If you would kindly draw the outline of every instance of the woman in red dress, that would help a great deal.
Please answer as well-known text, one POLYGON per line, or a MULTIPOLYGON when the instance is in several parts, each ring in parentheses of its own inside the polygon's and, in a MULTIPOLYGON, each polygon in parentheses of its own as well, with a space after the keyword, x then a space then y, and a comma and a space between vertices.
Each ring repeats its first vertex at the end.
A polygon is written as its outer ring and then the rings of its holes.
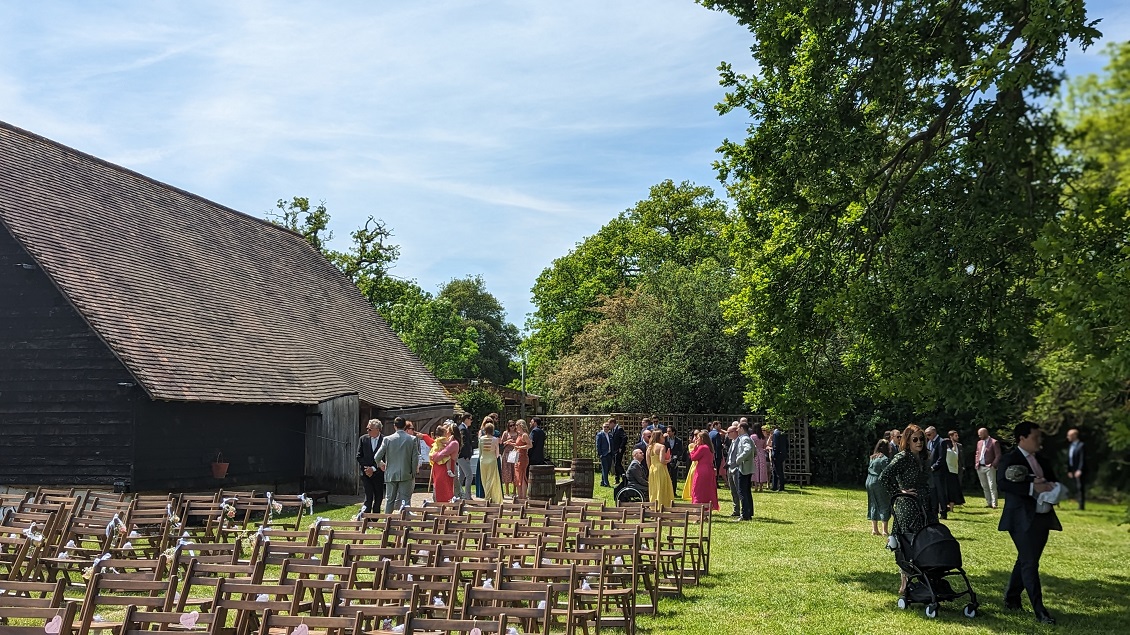
POLYGON ((455 438, 453 431, 454 425, 446 423, 439 428, 435 444, 430 455, 436 502, 450 502, 454 496, 455 468, 455 459, 458 455, 459 449, 459 443, 455 438))
POLYGON ((696 463, 691 492, 692 502, 699 504, 710 504, 713 510, 719 510, 719 504, 717 490, 717 483, 713 468, 713 451, 708 432, 700 431, 697 444, 690 454, 690 459, 696 463))

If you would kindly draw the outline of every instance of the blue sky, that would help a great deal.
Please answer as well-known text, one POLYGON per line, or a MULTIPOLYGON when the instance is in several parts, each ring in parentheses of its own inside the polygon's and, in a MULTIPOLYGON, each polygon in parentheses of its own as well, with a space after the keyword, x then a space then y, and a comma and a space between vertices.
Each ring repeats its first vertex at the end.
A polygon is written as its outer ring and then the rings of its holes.
MULTIPOLYGON (((719 118, 712 106, 722 97, 715 67, 725 59, 742 71, 752 71, 747 33, 728 15, 705 10, 689 0, 530 2, 173 2, 31 2, 0 0, 0 119, 252 215, 263 216, 277 199, 300 195, 327 202, 338 245, 371 214, 386 221, 402 251, 393 275, 415 279, 430 292, 451 278, 480 273, 520 327, 531 308, 529 290, 540 271, 618 213, 646 196, 648 187, 665 179, 688 180, 720 189, 710 165, 723 138, 741 138, 747 120, 738 113, 719 118)), ((1109 42, 1130 39, 1130 3, 1106 0, 1087 3, 1109 42)), ((1100 46, 1069 54, 1066 70, 1073 74, 1101 71, 1100 46)))

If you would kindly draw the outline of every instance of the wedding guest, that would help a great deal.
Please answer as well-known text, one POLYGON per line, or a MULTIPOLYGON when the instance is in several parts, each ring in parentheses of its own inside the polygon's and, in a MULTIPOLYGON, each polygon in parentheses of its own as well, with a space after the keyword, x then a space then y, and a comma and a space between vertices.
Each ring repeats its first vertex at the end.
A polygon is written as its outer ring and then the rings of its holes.
POLYGON ((518 436, 513 447, 518 453, 517 459, 514 463, 514 474, 515 500, 526 500, 528 492, 528 468, 530 464, 529 451, 531 447, 531 439, 524 420, 519 419, 516 423, 516 429, 518 436))
POLYGON ((360 437, 356 459, 361 469, 361 479, 365 494, 364 507, 368 513, 379 513, 379 506, 384 496, 385 490, 384 473, 379 467, 379 462, 374 458, 383 441, 383 423, 378 419, 371 419, 366 426, 366 435, 360 437))
POLYGON ((385 437, 374 458, 384 472, 387 491, 384 513, 389 514, 410 504, 417 470, 419 466, 418 456, 419 452, 418 440, 406 432, 406 420, 397 416, 394 421, 394 433, 385 437))
POLYGON ((600 463, 601 471, 601 486, 606 487, 610 487, 608 479, 610 471, 614 473, 613 465, 614 455, 612 443, 612 425, 613 419, 609 419, 602 426, 601 430, 597 432, 595 440, 596 452, 600 463))
POLYGON ((693 477, 698 464, 690 457, 694 449, 698 442, 698 435, 701 430, 694 430, 688 438, 687 443, 687 456, 689 463, 687 474, 681 494, 682 499, 688 501, 692 501, 693 477))
POLYGON ((890 444, 885 438, 877 443, 869 459, 865 488, 867 492, 868 502, 868 519, 872 522, 872 535, 880 535, 879 522, 882 522, 882 535, 888 535, 888 523, 891 513, 889 495, 880 480, 881 475, 890 463, 888 455, 890 444))
POLYGON ((758 423, 753 425, 751 438, 754 444, 755 451, 754 462, 754 471, 752 475, 752 483, 753 491, 758 492, 762 492, 769 479, 768 472, 767 436, 764 432, 762 423, 758 423))
POLYGON ((1001 455, 998 441, 991 437, 986 428, 979 428, 978 433, 979 440, 976 447, 975 455, 976 469, 979 481, 983 490, 986 501, 986 507, 997 508, 998 490, 996 479, 996 471, 1001 455))
POLYGON ((789 449, 789 442, 788 435, 777 426, 774 426, 771 434, 773 450, 772 459, 772 465, 771 490, 781 492, 785 491, 785 464, 788 457, 789 449))
POLYGON ((478 441, 479 445, 479 466, 485 498, 492 504, 500 504, 504 501, 498 464, 498 458, 500 445, 499 440, 494 437, 494 423, 488 416, 482 424, 478 441))
POLYGON ((460 498, 467 500, 472 499, 475 472, 472 465, 472 459, 474 448, 473 434, 471 428, 473 421, 472 414, 464 413, 461 417, 456 432, 460 446, 460 450, 456 461, 458 478, 457 493, 460 498))
POLYGON ((626 431, 615 418, 610 418, 612 425, 612 433, 611 433, 613 461, 617 483, 622 482, 625 472, 624 457, 628 439, 626 431))
MULTIPOLYGON (((889 497, 894 499, 892 510, 894 519, 892 529, 894 533, 914 535, 925 525, 923 508, 930 505, 930 487, 931 471, 925 444, 926 440, 924 431, 918 425, 910 424, 902 433, 900 443, 900 451, 878 477, 885 487, 889 497), (894 498, 895 493, 909 494, 910 498, 904 497, 894 498)), ((900 597, 906 595, 908 579, 906 573, 901 571, 900 597)))
POLYGON ((667 466, 671 459, 670 452, 665 442, 665 434, 657 429, 651 436, 651 443, 646 456, 649 469, 648 485, 649 491, 649 501, 655 502, 661 508, 666 508, 671 506, 674 500, 674 493, 667 466))
POLYGON ((455 463, 460 447, 455 431, 455 423, 448 419, 439 429, 436 440, 430 453, 433 480, 436 502, 449 502, 454 498, 456 480, 455 463))
POLYGON ((1079 510, 1085 510, 1085 486, 1084 479, 1086 475, 1084 471, 1084 443, 1080 440, 1078 429, 1070 429, 1067 433, 1067 439, 1069 443, 1068 452, 1068 476, 1074 480, 1079 510))
POLYGON ((517 432, 515 420, 508 420, 506 429, 502 434, 500 438, 500 443, 502 455, 501 473, 504 495, 508 495, 512 496, 515 494, 514 479, 514 467, 517 460, 517 454, 510 454, 514 449, 519 436, 517 432))
POLYGON ((699 431, 697 441, 689 457, 695 467, 693 472, 687 480, 692 482, 691 489, 691 501, 697 504, 710 504, 713 511, 719 510, 716 473, 713 467, 713 446, 707 432, 699 431))
POLYGON ((632 460, 626 469, 625 478, 628 484, 640 491, 641 497, 645 500, 649 500, 649 489, 648 485, 649 477, 645 460, 645 452, 639 449, 633 449, 632 456, 632 460))
POLYGON ((925 430, 926 447, 931 474, 929 489, 931 502, 928 507, 928 514, 933 519, 939 518, 946 519, 948 515, 948 495, 946 490, 948 481, 948 467, 946 461, 946 452, 949 441, 941 437, 934 426, 929 426, 925 430))
POLYGON ((950 430, 947 435, 949 443, 946 449, 946 462, 947 468, 946 481, 947 511, 952 512, 955 506, 965 505, 962 483, 963 468, 961 458, 962 446, 959 441, 959 434, 954 430, 950 430))

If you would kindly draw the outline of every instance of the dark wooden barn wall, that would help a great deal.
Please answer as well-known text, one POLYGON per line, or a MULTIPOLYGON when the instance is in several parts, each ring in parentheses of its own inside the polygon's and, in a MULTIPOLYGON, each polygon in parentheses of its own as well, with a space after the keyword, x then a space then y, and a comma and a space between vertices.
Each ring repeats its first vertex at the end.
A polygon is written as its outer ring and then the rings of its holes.
POLYGON ((307 409, 305 468, 307 487, 311 489, 324 489, 341 494, 356 494, 359 486, 359 467, 356 460, 357 443, 360 436, 357 427, 359 415, 359 395, 353 394, 324 401, 307 409))
POLYGON ((177 490, 255 485, 297 487, 303 476, 306 423, 306 407, 299 405, 243 405, 148 401, 139 406, 135 456, 134 489, 139 491, 161 489, 177 490), (227 478, 212 479, 211 467, 218 451, 229 464, 227 478))
POLYGON ((115 480, 129 478, 132 455, 133 417, 130 386, 135 380, 58 291, 42 269, 20 267, 35 262, 0 223, 0 484, 49 484, 112 485, 115 480))

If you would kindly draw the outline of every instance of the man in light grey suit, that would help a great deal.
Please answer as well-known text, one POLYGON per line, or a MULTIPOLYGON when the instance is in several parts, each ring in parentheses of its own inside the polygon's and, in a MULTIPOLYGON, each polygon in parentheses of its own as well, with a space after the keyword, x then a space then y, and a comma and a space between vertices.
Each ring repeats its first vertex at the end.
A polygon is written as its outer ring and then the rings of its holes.
POLYGON ((406 422, 403 417, 397 417, 394 421, 395 432, 385 438, 374 457, 384 471, 386 491, 385 513, 391 513, 403 505, 410 504, 419 462, 419 445, 417 439, 405 432, 406 422))
POLYGON ((748 423, 743 427, 738 422, 734 422, 727 432, 731 440, 729 452, 727 459, 728 479, 735 507, 734 516, 746 521, 752 518, 753 510, 751 480, 754 464, 753 444, 748 434, 748 423))

